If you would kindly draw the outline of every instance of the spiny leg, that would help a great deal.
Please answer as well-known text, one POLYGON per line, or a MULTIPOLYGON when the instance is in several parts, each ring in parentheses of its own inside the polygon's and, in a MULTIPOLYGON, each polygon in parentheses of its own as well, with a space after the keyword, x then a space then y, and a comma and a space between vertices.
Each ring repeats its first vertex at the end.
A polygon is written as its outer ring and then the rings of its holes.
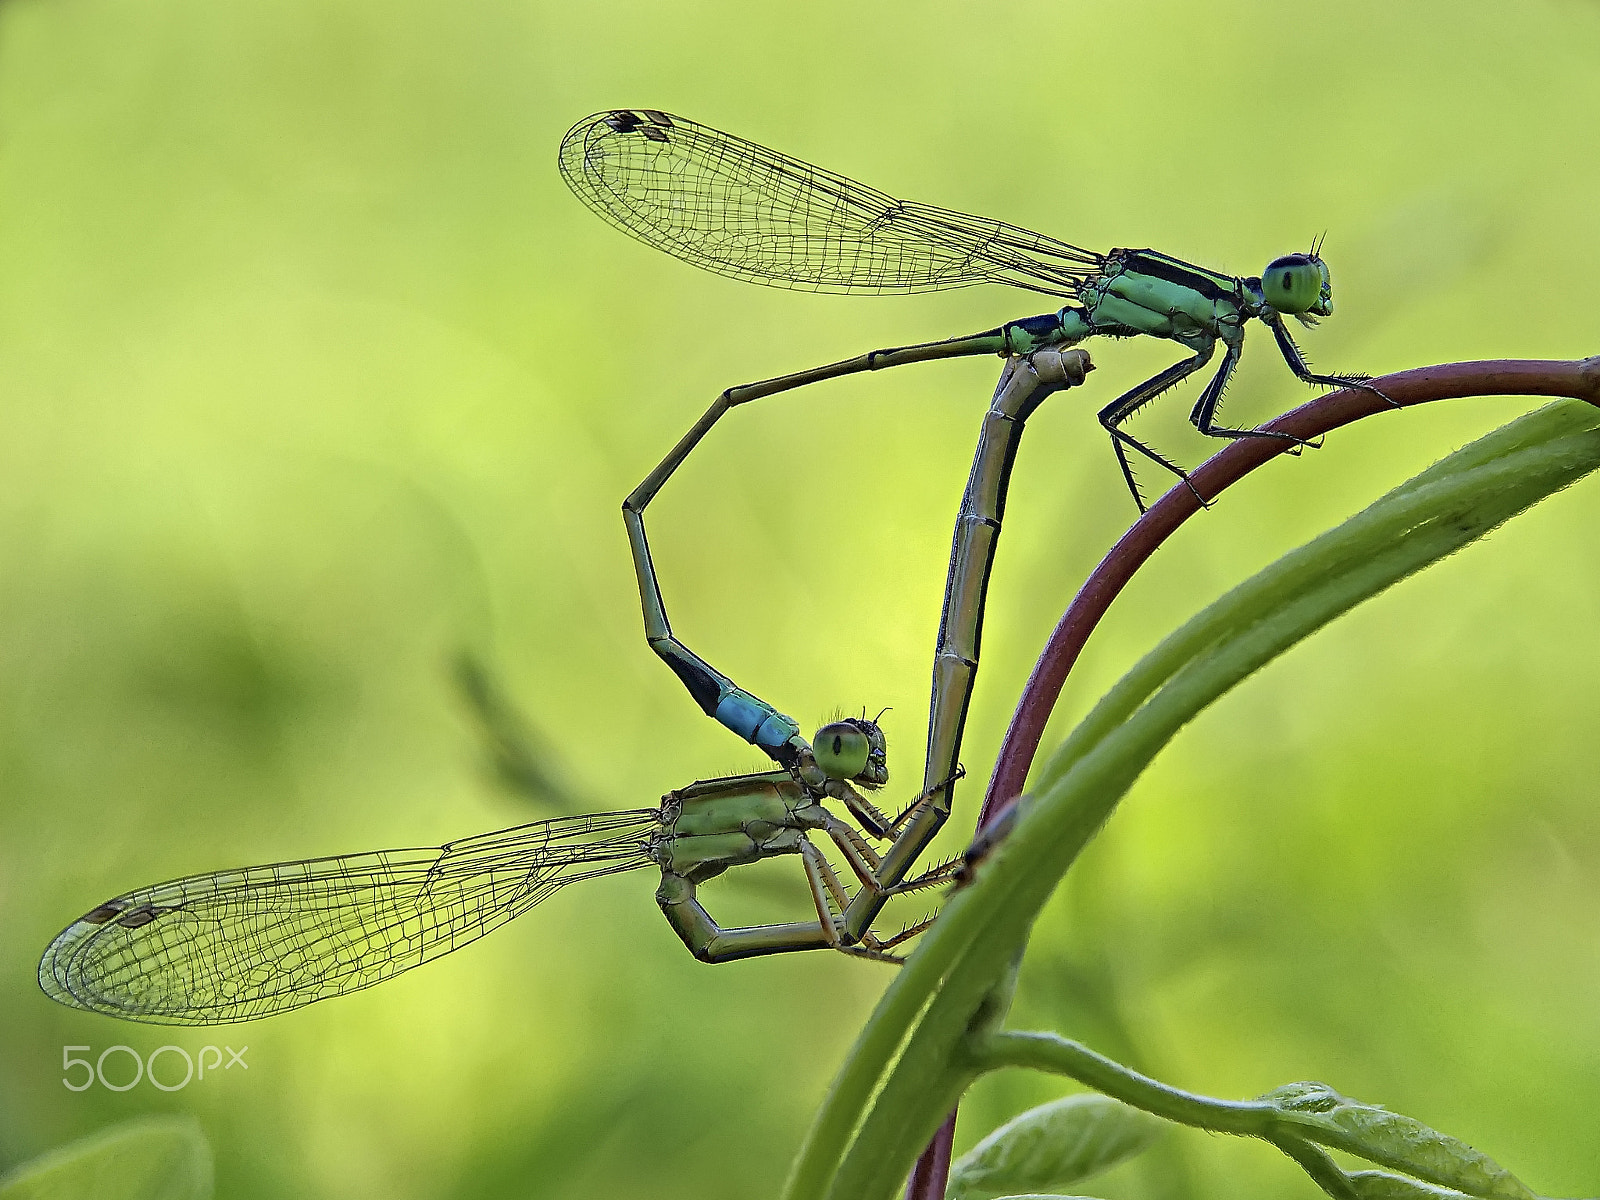
MULTIPOLYGON (((859 944, 885 961, 900 963, 904 959, 886 952, 929 929, 938 920, 939 912, 934 912, 904 926, 898 933, 885 937, 869 929, 862 934, 859 944)), ((906 882, 889 889, 887 894, 896 896, 906 894, 913 890, 946 881, 951 878, 962 860, 958 858, 941 864, 916 880, 906 882)))
MULTIPOLYGON (((951 880, 963 861, 959 857, 940 864, 913 879, 886 886, 879 882, 876 871, 866 869, 870 863, 859 854, 870 852, 857 832, 842 822, 835 821, 824 826, 854 869, 860 882, 859 895, 875 896, 880 905, 892 897, 926 889, 951 880)), ((819 906, 819 914, 833 915, 824 906, 828 896, 838 905, 841 917, 849 911, 851 902, 846 902, 842 885, 824 856, 807 841, 801 847, 814 900, 819 906)), ((914 936, 932 924, 938 914, 932 914, 890 938, 882 939, 869 928, 860 933, 857 945, 847 945, 842 935, 834 948, 845 952, 897 964, 903 959, 886 953, 890 948, 914 936)), ((871 866, 878 866, 874 857, 871 866)))
POLYGON ((964 767, 958 765, 955 771, 945 779, 920 793, 891 823, 891 829, 898 833, 920 811, 932 803, 943 793, 957 782, 964 778, 966 773, 964 767))
POLYGON ((864 886, 872 883, 881 864, 881 858, 854 827, 828 814, 822 828, 839 848, 854 873, 864 886))
POLYGON ((906 958, 892 954, 865 944, 841 945, 834 948, 843 953, 854 956, 898 966, 905 964, 906 958))
POLYGON ((904 962, 899 956, 888 955, 886 952, 923 932, 934 924, 937 919, 937 914, 932 914, 908 925, 894 935, 884 938, 874 934, 870 934, 863 938, 862 945, 884 956, 881 961, 904 962))
POLYGON ((840 944, 835 908, 830 908, 829 900, 841 914, 849 903, 850 899, 832 866, 821 852, 808 840, 802 839, 799 850, 819 920, 830 939, 830 944, 836 946, 840 944))
POLYGON ((885 897, 902 894, 935 886, 952 878, 963 860, 958 856, 935 866, 913 878, 890 884, 882 883, 879 873, 883 862, 857 830, 846 823, 830 817, 823 828, 844 856, 863 888, 885 897))
POLYGON ((893 821, 878 809, 863 795, 845 781, 838 781, 839 786, 835 789, 829 789, 829 794, 840 793, 834 797, 840 799, 860 824, 863 830, 871 836, 883 840, 892 839, 896 834, 898 821, 893 821))
POLYGON ((1190 415, 1190 421, 1203 435, 1228 439, 1265 438, 1287 441, 1294 444, 1289 453, 1298 455, 1305 446, 1319 447, 1321 442, 1308 442, 1291 434, 1269 430, 1245 430, 1215 425, 1214 418, 1225 393, 1227 385, 1240 359, 1242 348, 1242 340, 1227 344, 1223 360, 1216 373, 1203 391, 1190 415))
MULTIPOLYGON (((891 883, 884 882, 881 877, 881 864, 861 842, 860 835, 842 823, 825 827, 856 875, 860 885, 858 896, 874 896, 882 903, 893 897, 928 889, 953 880, 964 862, 961 856, 939 863, 915 877, 891 883)), ((837 901, 838 890, 829 888, 837 901)), ((846 911, 849 906, 845 904, 840 907, 846 911)))
POLYGON ((932 867, 920 875, 884 889, 885 894, 893 896, 907 894, 954 881, 964 864, 964 856, 958 855, 932 867))
POLYGON ((1187 472, 1144 443, 1117 427, 1160 395, 1203 367, 1214 354, 1214 341, 1197 350, 1193 357, 1175 364, 1135 387, 1101 410, 1097 415, 1100 422, 1110 435, 1127 484, 1141 512, 1148 510, 1123 447, 1131 448, 1172 473, 1189 486, 1203 506, 1207 503, 1194 488, 1187 472))
POLYGON ((877 938, 864 938, 862 944, 848 944, 841 934, 842 914, 848 906, 849 899, 831 866, 819 850, 808 841, 801 841, 801 852, 809 885, 822 927, 829 938, 829 947, 854 956, 898 964, 905 960, 887 953, 875 944, 877 938), (837 919, 828 904, 830 897, 837 906, 841 917, 837 919))
POLYGON ((848 907, 849 899, 837 875, 820 850, 806 840, 801 842, 801 853, 814 903, 822 926, 830 938, 830 947, 846 954, 899 965, 905 961, 902 957, 886 953, 890 948, 907 940, 932 924, 936 914, 927 917, 888 939, 880 939, 869 930, 854 944, 847 943, 841 934, 842 915, 848 907), (829 906, 829 899, 837 906, 838 918, 829 906))
POLYGON ((1313 372, 1296 344, 1291 337, 1281 316, 1270 318, 1263 316, 1264 320, 1272 330, 1280 352, 1293 373, 1304 382, 1331 387, 1353 387, 1372 392, 1394 408, 1404 407, 1372 384, 1370 375, 1363 374, 1320 374, 1313 372))

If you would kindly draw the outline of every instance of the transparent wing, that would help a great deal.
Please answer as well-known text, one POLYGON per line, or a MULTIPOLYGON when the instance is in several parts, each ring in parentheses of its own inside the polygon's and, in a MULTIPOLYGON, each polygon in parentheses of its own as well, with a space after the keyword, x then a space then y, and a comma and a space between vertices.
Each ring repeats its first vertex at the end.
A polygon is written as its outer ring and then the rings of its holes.
POLYGON ((573 192, 604 219, 643 242, 703 269, 751 282, 822 292, 905 292, 936 290, 993 282, 1070 298, 1104 263, 1103 256, 1006 223, 894 198, 847 178, 696 123, 655 110, 620 110, 593 115, 569 130, 560 147, 559 168, 573 192))
POLYGON ((647 809, 558 818, 461 840, 437 848, 390 850, 266 865, 191 876, 125 893, 86 913, 55 938, 41 959, 38 978, 47 995, 67 1005, 150 1023, 196 1025, 251 1020, 371 986, 451 951, 525 912, 570 882, 651 865, 650 842, 659 829, 659 810, 647 809))

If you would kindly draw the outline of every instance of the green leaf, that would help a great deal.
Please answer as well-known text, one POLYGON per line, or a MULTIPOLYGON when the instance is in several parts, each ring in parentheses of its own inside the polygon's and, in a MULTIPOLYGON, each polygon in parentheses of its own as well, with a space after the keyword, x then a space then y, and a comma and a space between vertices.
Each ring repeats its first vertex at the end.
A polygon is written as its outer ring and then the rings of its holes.
MULTIPOLYGON (((1464 1142, 1434 1130, 1412 1118, 1344 1097, 1322 1083, 1305 1082, 1286 1085, 1265 1094, 1261 1100, 1278 1105, 1289 1116, 1292 1127, 1304 1136, 1439 1185, 1488 1200, 1537 1200, 1533 1192, 1496 1162, 1464 1142)), ((1393 1193, 1397 1195, 1436 1195, 1432 1192, 1393 1193)))
POLYGON ((213 1163, 210 1147, 197 1122, 188 1117, 154 1116, 127 1121, 74 1141, 20 1166, 0 1180, 0 1200, 210 1200, 213 1189, 213 1163))
POLYGON ((1165 1121, 1104 1096, 1080 1093, 1031 1109, 996 1129, 953 1166, 947 1193, 948 1200, 992 1200, 997 1197, 1040 1196, 1052 1188, 1065 1186, 1099 1172, 1146 1149, 1168 1126, 1165 1121))

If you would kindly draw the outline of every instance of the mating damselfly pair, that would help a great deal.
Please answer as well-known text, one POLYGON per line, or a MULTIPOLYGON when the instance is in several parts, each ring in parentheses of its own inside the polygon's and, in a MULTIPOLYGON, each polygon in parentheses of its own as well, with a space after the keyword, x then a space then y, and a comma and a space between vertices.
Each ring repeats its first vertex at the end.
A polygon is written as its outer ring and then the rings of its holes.
POLYGON ((1313 385, 1365 384, 1366 376, 1313 374, 1286 330, 1286 316, 1311 324, 1332 312, 1331 281, 1317 250, 1276 258, 1259 277, 1229 277, 1145 248, 1092 252, 1001 222, 902 200, 752 143, 657 110, 615 110, 579 122, 562 141, 558 166, 577 197, 610 223, 685 262, 742 280, 824 292, 917 292, 996 282, 1070 301, 1058 309, 962 337, 890 349, 726 390, 623 504, 649 642, 707 714, 773 760, 771 771, 698 782, 664 797, 660 807, 558 818, 425 849, 381 851, 199 874, 128 892, 92 909, 55 938, 39 965, 43 990, 64 1003, 135 1020, 197 1024, 252 1019, 367 987, 470 942, 577 880, 651 866, 661 871, 656 901, 688 948, 706 962, 825 947, 883 960, 926 921, 886 938, 872 924, 892 896, 944 882, 948 864, 914 875, 917 862, 950 813, 961 741, 978 665, 985 597, 1015 455, 1026 419, 1052 392, 1081 384, 1091 364, 1077 344, 1092 336, 1151 336, 1179 343, 1187 356, 1099 409, 1128 486, 1143 509, 1129 451, 1189 482, 1181 468, 1121 427, 1130 416, 1224 352, 1190 414, 1201 433, 1229 439, 1288 435, 1224 427, 1215 418, 1252 318, 1266 324, 1294 375, 1313 385), (791 718, 737 685, 673 636, 645 534, 644 509, 726 411, 759 398, 827 379, 914 362, 993 353, 1013 359, 986 413, 954 535, 934 662, 928 739, 921 790, 897 817, 884 815, 865 794, 889 781, 883 731, 865 716, 827 724, 808 741, 791 718), (696 887, 730 868, 789 853, 800 858, 816 913, 793 923, 722 929, 699 902, 696 887), (848 865, 853 892, 811 838, 828 841, 848 865))

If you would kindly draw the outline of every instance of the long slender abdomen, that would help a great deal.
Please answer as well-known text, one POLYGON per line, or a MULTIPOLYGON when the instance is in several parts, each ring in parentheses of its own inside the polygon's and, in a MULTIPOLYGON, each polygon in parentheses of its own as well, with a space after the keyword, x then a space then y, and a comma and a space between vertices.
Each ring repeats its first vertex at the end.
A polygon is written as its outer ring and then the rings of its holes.
MULTIPOLYGON (((957 769, 962 733, 977 671, 986 594, 1000 532, 1009 480, 1025 421, 1051 392, 1027 365, 1021 364, 1011 373, 985 415, 971 471, 957 517, 935 658, 928 750, 923 787, 930 790, 951 778, 957 769)), ((939 807, 948 809, 948 792, 939 807)))

